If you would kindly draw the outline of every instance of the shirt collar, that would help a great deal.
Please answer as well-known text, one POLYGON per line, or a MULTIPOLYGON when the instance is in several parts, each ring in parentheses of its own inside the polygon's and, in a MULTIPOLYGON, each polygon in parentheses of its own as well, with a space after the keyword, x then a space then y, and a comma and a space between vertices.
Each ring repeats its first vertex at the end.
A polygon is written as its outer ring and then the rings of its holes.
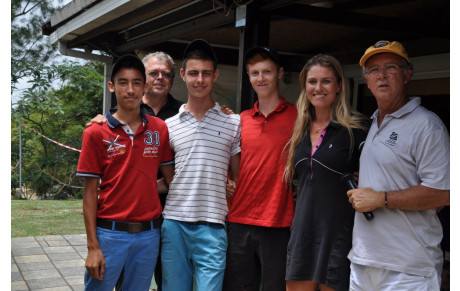
POLYGON ((171 94, 168 94, 167 99, 168 97, 167 102, 163 108, 161 109, 165 108, 165 109, 169 108, 173 108, 175 103, 175 99, 173 98, 171 94))
MULTIPOLYGON (((167 103, 160 109, 171 107, 172 105, 172 97, 169 93, 167 96, 167 103)), ((144 100, 141 100, 141 108, 144 107, 151 111, 153 111, 153 109, 147 104, 142 101, 144 100)))
MULTIPOLYGON (((189 111, 185 110, 185 107, 186 103, 183 103, 179 109, 179 116, 181 117, 191 113, 189 111)), ((207 111, 214 111, 214 112, 218 113, 222 112, 221 107, 218 102, 215 102, 215 106, 207 111)))
MULTIPOLYGON (((284 97, 280 97, 280 100, 277 106, 272 112, 276 112, 277 113, 281 112, 286 108, 287 108, 290 103, 287 101, 286 101, 284 97)), ((254 116, 258 114, 263 114, 259 111, 258 104, 259 106, 259 101, 258 99, 251 110, 251 114, 254 116)))
MULTIPOLYGON (((419 97, 410 97, 410 100, 398 110, 388 115, 396 118, 400 118, 407 114, 408 114, 416 109, 421 103, 421 98, 419 97)), ((379 109, 377 109, 373 114, 371 118, 376 120, 379 115, 379 109)))
MULTIPOLYGON (((107 122, 108 126, 113 129, 114 128, 125 125, 123 124, 112 115, 116 112, 117 112, 117 108, 112 108, 108 110, 106 114, 107 122)), ((146 116, 143 112, 140 112, 141 118, 142 121, 144 125, 149 122, 146 116)))

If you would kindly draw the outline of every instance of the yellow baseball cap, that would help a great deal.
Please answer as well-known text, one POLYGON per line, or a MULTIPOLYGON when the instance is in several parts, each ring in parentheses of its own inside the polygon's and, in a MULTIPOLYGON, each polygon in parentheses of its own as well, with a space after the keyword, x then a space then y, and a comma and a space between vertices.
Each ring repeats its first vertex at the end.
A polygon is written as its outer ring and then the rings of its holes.
POLYGON ((359 62, 360 66, 364 67, 367 60, 372 56, 376 54, 388 52, 386 53, 392 53, 400 56, 404 58, 410 63, 410 61, 407 53, 402 44, 396 41, 391 42, 385 40, 381 40, 376 43, 372 46, 371 46, 367 49, 362 57, 359 62))

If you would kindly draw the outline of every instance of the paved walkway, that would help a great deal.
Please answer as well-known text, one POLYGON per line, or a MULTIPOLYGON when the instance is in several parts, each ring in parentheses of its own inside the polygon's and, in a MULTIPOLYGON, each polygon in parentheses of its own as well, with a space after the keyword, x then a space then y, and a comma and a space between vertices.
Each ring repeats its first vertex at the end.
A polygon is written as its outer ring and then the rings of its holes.
POLYGON ((85 268, 84 266, 87 253, 85 233, 75 235, 67 235, 45 236, 16 238, 11 239, 11 290, 45 290, 49 291, 80 290, 84 290, 83 280, 85 268))
MULTIPOLYGON (((74 235, 66 235, 44 236, 16 238, 11 239, 11 291, 62 291, 73 290, 75 291, 84 290, 83 278, 85 269, 84 265, 87 254, 86 241, 86 234, 78 234, 74 235)), ((449 272, 447 272, 445 280, 446 284, 442 290, 450 290, 450 284, 449 272)), ((447 261, 450 261, 450 256, 447 252, 447 261)), ((157 288, 153 282, 151 288, 157 288)))

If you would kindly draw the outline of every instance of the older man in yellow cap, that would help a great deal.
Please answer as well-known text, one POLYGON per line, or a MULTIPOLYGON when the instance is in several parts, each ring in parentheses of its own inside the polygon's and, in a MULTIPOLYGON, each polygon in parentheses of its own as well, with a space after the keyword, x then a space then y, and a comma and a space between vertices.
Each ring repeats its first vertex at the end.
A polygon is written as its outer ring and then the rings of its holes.
POLYGON ((380 41, 367 49, 360 61, 363 71, 366 84, 376 98, 378 108, 372 116, 373 121, 360 158, 360 176, 358 189, 348 191, 349 201, 358 212, 374 212, 375 219, 369 222, 359 213, 355 217, 352 248, 348 256, 351 262, 350 290, 440 290, 440 281, 443 259, 442 252, 439 246, 442 238, 442 228, 436 213, 438 208, 450 204, 449 136, 444 124, 437 116, 420 105, 421 101, 420 97, 407 97, 407 87, 413 72, 413 66, 402 44, 395 41, 380 41))

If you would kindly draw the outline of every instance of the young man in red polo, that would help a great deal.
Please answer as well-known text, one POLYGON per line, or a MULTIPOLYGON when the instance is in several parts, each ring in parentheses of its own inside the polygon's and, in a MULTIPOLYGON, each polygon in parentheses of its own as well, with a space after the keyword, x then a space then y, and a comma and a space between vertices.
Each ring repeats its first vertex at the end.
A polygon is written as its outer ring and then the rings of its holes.
POLYGON ((245 53, 245 63, 250 82, 258 97, 254 107, 241 113, 241 158, 238 181, 227 220, 228 247, 224 286, 224 291, 243 290, 281 291, 285 289, 286 255, 294 209, 294 202, 291 190, 282 178, 286 160, 283 150, 291 135, 297 115, 296 106, 287 102, 279 93, 279 84, 284 72, 278 53, 274 49, 263 47, 253 47, 245 53))
POLYGON ((145 69, 143 64, 135 55, 124 55, 113 65, 111 79, 108 83, 109 90, 116 95, 118 107, 107 112, 107 123, 92 125, 83 132, 82 149, 76 175, 85 178, 83 209, 87 237, 88 255, 86 261, 85 285, 87 290, 113 290, 122 269, 124 268, 123 290, 148 290, 158 254, 160 239, 161 208, 157 187, 157 174, 159 166, 168 184, 173 178, 173 154, 169 145, 168 129, 164 121, 141 113, 140 106, 146 83, 145 69))

